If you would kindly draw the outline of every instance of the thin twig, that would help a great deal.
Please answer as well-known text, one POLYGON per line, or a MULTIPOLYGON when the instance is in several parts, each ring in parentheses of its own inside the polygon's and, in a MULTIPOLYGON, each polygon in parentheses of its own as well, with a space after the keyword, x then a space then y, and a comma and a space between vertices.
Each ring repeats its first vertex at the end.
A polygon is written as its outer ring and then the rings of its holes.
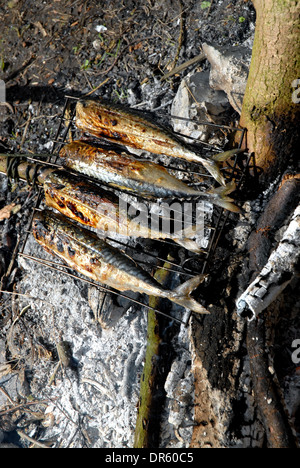
POLYGON ((207 12, 206 17, 207 19, 209 15, 212 7, 213 1, 214 0, 211 0, 210 5, 207 12))
POLYGON ((7 414, 18 410, 28 406, 37 405, 45 405, 49 403, 49 400, 41 400, 39 401, 35 401, 23 403, 18 404, 10 408, 7 408, 7 409, 0 412, 0 416, 6 415, 7 414))
POLYGON ((112 64, 106 69, 98 72, 93 75, 96 76, 97 76, 106 74, 111 71, 121 57, 127 49, 129 49, 133 44, 152 39, 157 37, 157 35, 153 35, 153 36, 146 37, 142 39, 138 39, 128 44, 121 50, 119 52, 112 64))
POLYGON ((104 85, 111 79, 111 77, 107 77, 104 81, 100 83, 97 87, 93 89, 83 96, 85 97, 90 95, 95 92, 104 85))
POLYGON ((187 61, 175 68, 171 71, 162 76, 161 81, 163 81, 167 79, 176 74, 180 73, 187 68, 197 63, 206 59, 206 56, 202 53, 187 61))
POLYGON ((1 387, 0 386, 0 390, 5 396, 9 401, 11 404, 14 404, 14 402, 6 391, 1 387))
POLYGON ((178 45, 176 55, 172 65, 171 70, 172 71, 174 70, 178 61, 179 57, 183 42, 184 34, 184 28, 183 13, 183 9, 182 5, 181 0, 178 0, 179 5, 180 9, 180 29, 178 41, 178 45))
POLYGON ((49 449, 50 447, 45 444, 38 441, 32 438, 26 434, 22 431, 21 430, 17 430, 18 435, 22 438, 28 441, 41 448, 45 448, 49 449))
POLYGON ((0 101, 0 106, 5 106, 13 113, 14 113, 14 109, 8 102, 4 102, 0 101))

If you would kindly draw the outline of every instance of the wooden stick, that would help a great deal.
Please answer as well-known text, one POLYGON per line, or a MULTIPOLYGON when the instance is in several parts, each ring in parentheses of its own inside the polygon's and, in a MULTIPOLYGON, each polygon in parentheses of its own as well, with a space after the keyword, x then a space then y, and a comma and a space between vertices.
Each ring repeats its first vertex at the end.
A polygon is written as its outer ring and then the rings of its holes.
POLYGON ((171 71, 162 76, 161 81, 163 81, 167 79, 176 74, 180 73, 188 67, 193 65, 197 63, 206 59, 206 58, 205 54, 202 53, 184 63, 175 68, 171 71))
MULTIPOLYGON (((157 432, 159 425, 157 421, 157 415, 159 412, 159 405, 157 399, 157 391, 158 377, 160 372, 159 367, 161 363, 161 323, 159 317, 153 309, 148 311, 148 327, 147 334, 148 338, 147 345, 144 368, 141 380, 140 389, 139 407, 137 417, 135 433, 134 448, 150 448, 155 446, 155 442, 157 438, 157 432)), ((170 273, 168 270, 170 263, 166 262, 163 269, 158 269, 154 276, 156 280, 165 285, 169 279, 170 273)), ((149 297, 149 305, 156 309, 160 305, 161 299, 154 297, 149 297)))
POLYGON ((275 377, 270 372, 268 355, 266 350, 265 335, 265 321, 259 318, 258 320, 252 322, 248 325, 247 340, 247 346, 250 362, 251 373, 253 381, 254 393, 254 397, 258 406, 262 422, 265 429, 268 443, 268 448, 299 448, 297 441, 294 435, 286 412, 284 406, 280 389, 276 384, 275 377))

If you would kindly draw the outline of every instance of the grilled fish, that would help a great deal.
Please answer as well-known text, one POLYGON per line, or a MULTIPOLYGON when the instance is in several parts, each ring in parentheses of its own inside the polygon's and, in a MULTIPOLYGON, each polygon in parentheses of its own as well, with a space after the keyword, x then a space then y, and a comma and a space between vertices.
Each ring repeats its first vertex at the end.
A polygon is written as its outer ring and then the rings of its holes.
MULTIPOLYGON (((46 204, 68 217, 84 225, 99 229, 107 234, 120 234, 124 236, 157 239, 170 239, 187 249, 197 254, 202 250, 193 238, 203 226, 192 225, 179 232, 174 233, 166 232, 154 228, 137 221, 128 214, 126 205, 122 210, 119 198, 111 192, 105 190, 101 187, 87 181, 79 175, 73 175, 63 170, 46 165, 33 163, 21 160, 19 155, 20 162, 17 167, 17 176, 32 182, 33 178, 43 186, 46 204)), ((7 155, 0 154, 0 171, 6 173, 7 169, 7 155)))
POLYGON ((154 198, 197 198, 202 199, 223 207, 228 210, 238 212, 239 208, 234 205, 232 199, 227 195, 235 190, 235 184, 231 183, 224 187, 203 192, 195 190, 173 176, 164 168, 159 165, 149 161, 140 161, 124 152, 119 154, 114 151, 92 146, 82 141, 75 141, 64 146, 60 152, 61 161, 64 166, 84 174, 102 181, 113 187, 129 190, 136 194, 154 198))
POLYGON ((82 130, 98 137, 103 137, 117 143, 151 152, 157 154, 164 154, 169 156, 186 160, 192 162, 201 163, 208 171, 220 184, 225 185, 225 180, 221 173, 217 163, 234 155, 238 150, 234 150, 231 152, 221 153, 211 158, 207 158, 198 154, 169 130, 132 110, 100 99, 96 101, 92 100, 78 100, 76 107, 76 126, 82 130))
POLYGON ((135 219, 130 217, 125 208, 123 209, 118 197, 111 192, 106 191, 102 188, 89 182, 84 179, 61 170, 57 170, 48 174, 45 178, 43 186, 47 206, 54 208, 64 215, 84 225, 99 229, 109 234, 120 234, 126 236, 159 239, 171 239, 190 250, 194 252, 199 252, 199 246, 188 237, 194 237, 196 233, 196 225, 193 225, 179 232, 173 234, 150 228, 146 225, 135 221, 135 219))
POLYGON ((138 266, 133 260, 88 231, 66 220, 60 215, 56 216, 50 212, 39 212, 34 215, 33 222, 33 234, 38 243, 51 253, 62 259, 71 267, 88 278, 122 291, 132 291, 153 296, 165 298, 190 310, 202 314, 209 313, 203 306, 190 296, 191 292, 203 281, 203 275, 196 276, 181 285, 173 291, 166 290, 144 270, 138 266))

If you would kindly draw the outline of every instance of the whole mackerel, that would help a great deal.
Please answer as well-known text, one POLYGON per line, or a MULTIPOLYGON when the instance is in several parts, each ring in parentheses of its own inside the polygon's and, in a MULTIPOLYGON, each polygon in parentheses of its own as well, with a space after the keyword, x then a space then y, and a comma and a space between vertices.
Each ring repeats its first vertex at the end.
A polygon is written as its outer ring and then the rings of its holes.
POLYGON ((220 184, 225 185, 225 180, 219 169, 217 162, 225 160, 237 153, 240 150, 234 150, 216 155, 211 158, 204 157, 198 154, 180 139, 170 130, 154 122, 150 119, 131 109, 105 101, 100 98, 96 100, 79 100, 76 105, 76 126, 82 130, 98 137, 103 137, 117 143, 151 152, 157 154, 164 154, 176 158, 184 159, 190 162, 201 163, 207 170, 220 184))
POLYGON ((240 209, 234 205, 232 199, 227 196, 232 192, 236 189, 234 181, 224 187, 209 190, 205 192, 196 190, 190 187, 186 184, 172 175, 163 167, 150 161, 141 161, 124 152, 120 154, 106 148, 102 148, 98 146, 93 146, 83 141, 75 141, 64 146, 60 152, 60 156, 63 166, 74 170, 99 180, 113 187, 120 189, 125 189, 139 195, 152 198, 196 198, 209 201, 226 209, 237 213, 240 209))
MULTIPOLYGON (((130 217, 126 205, 120 204, 121 199, 111 192, 93 183, 88 181, 79 174, 74 175, 60 168, 56 169, 52 166, 27 161, 27 157, 33 157, 29 155, 19 155, 12 156, 18 160, 16 176, 32 183, 34 181, 43 186, 47 206, 55 209, 67 217, 80 223, 100 230, 106 234, 120 234, 128 237, 160 239, 170 239, 187 249, 197 254, 202 250, 193 238, 204 227, 191 224, 182 230, 173 233, 155 229, 152 225, 149 229, 146 218, 144 223, 135 221, 134 216, 130 217)), ((0 172, 7 173, 7 166, 8 160, 11 156, 4 154, 0 154, 0 172)), ((44 155, 35 155, 36 158, 40 158, 44 155)))
POLYGON ((64 260, 69 266, 85 276, 91 279, 114 288, 120 291, 132 291, 153 296, 165 298, 194 312, 207 315, 208 311, 202 305, 190 296, 191 292, 203 281, 204 275, 195 276, 172 291, 166 290, 153 278, 130 258, 108 244, 86 229, 80 228, 73 223, 65 220, 62 216, 47 212, 39 212, 34 215, 32 228, 34 236, 38 243, 49 252, 64 260))
POLYGON ((148 216, 144 223, 137 222, 134 217, 130 217, 126 209, 126 205, 122 205, 119 198, 113 193, 105 190, 101 187, 87 181, 83 178, 79 176, 75 176, 62 170, 57 170, 50 173, 45 177, 43 185, 46 204, 50 207, 55 209, 67 217, 84 225, 99 229, 109 235, 118 234, 129 237, 135 237, 157 239, 170 239, 190 250, 197 253, 201 250, 196 242, 191 239, 197 234, 197 225, 192 225, 179 232, 173 233, 157 230, 145 224, 148 220, 148 216))

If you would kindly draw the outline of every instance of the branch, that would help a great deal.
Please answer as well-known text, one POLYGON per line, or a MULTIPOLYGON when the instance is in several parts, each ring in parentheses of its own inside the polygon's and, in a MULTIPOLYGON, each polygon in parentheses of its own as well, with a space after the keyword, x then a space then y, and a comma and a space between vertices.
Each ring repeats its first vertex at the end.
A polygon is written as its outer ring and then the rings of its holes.
POLYGON ((265 341, 265 324, 263 319, 258 319, 248 325, 247 342, 247 346, 250 362, 251 373, 253 382, 254 392, 255 399, 259 409, 261 419, 265 428, 268 442, 268 448, 297 448, 297 442, 290 425, 289 419, 284 407, 280 390, 275 381, 275 377, 271 374, 268 356, 265 341))
POLYGON ((267 204, 257 223, 256 228, 251 234, 248 241, 249 261, 249 270, 254 272, 252 280, 256 277, 268 260, 273 246, 275 242, 275 234, 290 217, 300 202, 300 174, 295 175, 286 175, 283 180, 279 188, 267 204))
MULTIPOLYGON (((161 378, 162 352, 161 348, 162 336, 162 330, 161 319, 153 309, 150 309, 148 313, 147 346, 143 373, 141 378, 139 404, 135 433, 134 448, 150 448, 155 446, 154 439, 157 439, 157 434, 159 426, 159 414, 160 408, 158 397, 159 378, 161 378)), ((162 285, 166 285, 170 276, 170 265, 168 262, 163 265, 163 268, 157 270, 154 276, 162 285)), ((160 298, 151 296, 149 299, 149 305, 156 309, 161 302, 160 298)))
POLYGON ((267 308, 278 296, 290 282, 297 272, 298 263, 300 258, 300 204, 294 212, 292 219, 281 240, 278 246, 271 254, 266 264, 255 279, 236 301, 237 309, 237 313, 242 316, 248 316, 249 320, 253 320, 258 314, 267 308))

